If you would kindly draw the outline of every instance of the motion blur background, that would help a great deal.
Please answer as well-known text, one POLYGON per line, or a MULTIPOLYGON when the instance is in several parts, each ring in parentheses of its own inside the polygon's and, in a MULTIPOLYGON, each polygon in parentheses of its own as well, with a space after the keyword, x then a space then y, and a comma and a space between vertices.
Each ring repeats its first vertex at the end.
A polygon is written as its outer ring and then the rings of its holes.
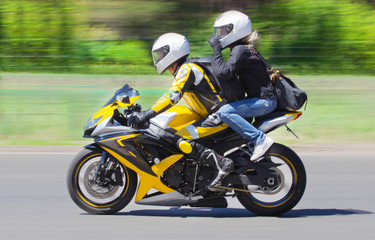
MULTIPOLYGON (((0 5, 0 145, 49 144, 83 144, 82 128, 88 118, 124 83, 128 83, 141 92, 140 102, 145 109, 158 99, 169 86, 173 78, 167 73, 159 77, 153 67, 150 50, 154 40, 164 32, 177 32, 187 36, 191 43, 191 57, 203 57, 212 55, 212 50, 207 41, 212 33, 212 25, 219 14, 228 10, 239 10, 249 15, 253 24, 253 29, 257 29, 261 36, 257 43, 257 47, 265 58, 276 68, 280 69, 294 80, 298 86, 307 91, 309 98, 307 108, 302 117, 290 125, 303 140, 297 141, 283 130, 276 132, 278 142, 288 141, 296 144, 312 143, 375 142, 375 137, 375 38, 375 0, 244 0, 232 1, 222 0, 138 1, 104 0, 1 0, 0 5)), ((226 57, 230 51, 225 50, 226 57)))

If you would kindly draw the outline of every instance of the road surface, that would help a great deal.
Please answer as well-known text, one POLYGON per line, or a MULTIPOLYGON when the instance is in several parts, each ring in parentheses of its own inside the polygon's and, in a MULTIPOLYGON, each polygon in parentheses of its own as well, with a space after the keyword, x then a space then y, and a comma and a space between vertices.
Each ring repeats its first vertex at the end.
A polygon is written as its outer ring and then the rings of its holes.
POLYGON ((76 206, 69 197, 66 186, 66 176, 68 165, 75 154, 64 149, 64 152, 16 151, 16 148, 6 151, 0 148, 0 194, 0 239, 107 239, 246 239, 362 239, 374 239, 373 229, 375 221, 375 195, 374 184, 375 152, 374 148, 358 149, 343 149, 339 151, 312 149, 295 149, 305 163, 308 179, 308 184, 303 198, 295 208, 281 217, 258 217, 244 209, 235 198, 229 200, 229 206, 225 209, 213 209, 184 207, 180 208, 136 205, 133 201, 118 214, 109 216, 89 215, 76 206))

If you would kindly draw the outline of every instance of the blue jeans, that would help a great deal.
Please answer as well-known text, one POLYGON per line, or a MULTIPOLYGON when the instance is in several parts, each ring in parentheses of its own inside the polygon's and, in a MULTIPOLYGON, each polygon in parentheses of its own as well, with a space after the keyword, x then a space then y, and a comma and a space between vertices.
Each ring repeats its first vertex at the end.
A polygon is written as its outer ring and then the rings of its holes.
POLYGON ((230 103, 225 105, 218 110, 218 114, 221 120, 238 133, 251 142, 256 145, 266 137, 264 133, 257 129, 244 118, 258 117, 269 113, 275 110, 277 106, 277 100, 273 99, 250 98, 243 100, 230 103))

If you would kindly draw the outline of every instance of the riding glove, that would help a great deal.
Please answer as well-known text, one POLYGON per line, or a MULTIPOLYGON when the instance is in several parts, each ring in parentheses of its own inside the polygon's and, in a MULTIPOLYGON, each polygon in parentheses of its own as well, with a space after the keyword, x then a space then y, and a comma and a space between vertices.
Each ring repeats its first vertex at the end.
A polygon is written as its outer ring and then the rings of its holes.
POLYGON ((149 110, 138 112, 133 112, 133 114, 129 116, 127 121, 128 125, 129 126, 133 128, 138 128, 143 127, 146 122, 155 115, 155 111, 150 108, 149 110))
POLYGON ((212 48, 215 49, 220 49, 221 51, 221 44, 218 37, 214 34, 212 34, 212 35, 208 41, 212 48))

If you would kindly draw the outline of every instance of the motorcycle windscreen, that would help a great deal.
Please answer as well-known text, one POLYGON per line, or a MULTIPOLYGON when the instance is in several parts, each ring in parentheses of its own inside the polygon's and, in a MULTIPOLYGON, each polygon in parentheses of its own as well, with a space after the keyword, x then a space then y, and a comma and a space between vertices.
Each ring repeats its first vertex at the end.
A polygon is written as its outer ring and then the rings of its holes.
POLYGON ((116 91, 114 95, 103 107, 107 106, 111 104, 115 101, 117 96, 126 96, 128 97, 130 101, 129 105, 133 104, 136 99, 139 95, 139 92, 131 87, 127 84, 124 85, 124 86, 116 91))

